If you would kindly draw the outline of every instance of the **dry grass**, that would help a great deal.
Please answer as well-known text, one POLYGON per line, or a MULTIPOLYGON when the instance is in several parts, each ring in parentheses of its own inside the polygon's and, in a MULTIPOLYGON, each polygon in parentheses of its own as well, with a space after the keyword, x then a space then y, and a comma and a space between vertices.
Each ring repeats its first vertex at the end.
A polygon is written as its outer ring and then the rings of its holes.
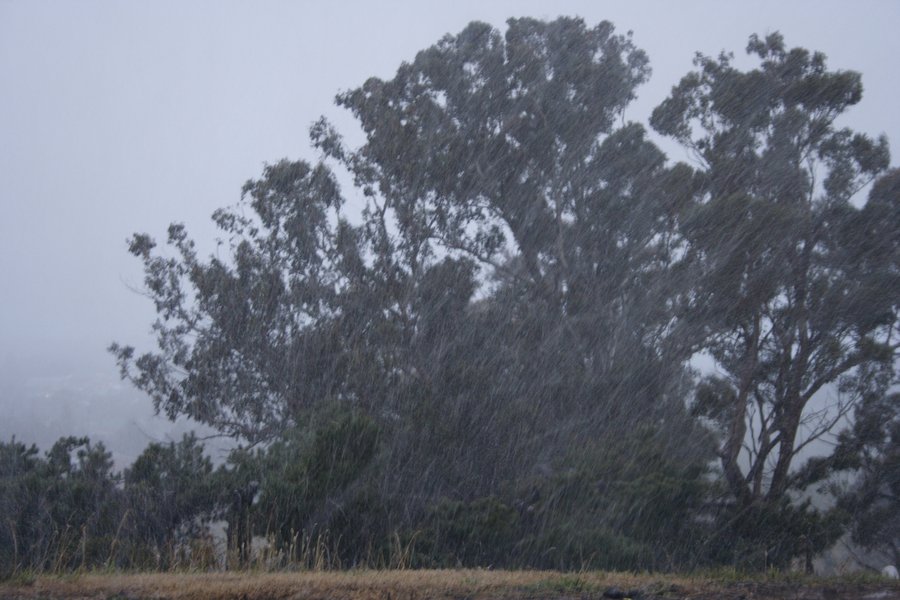
POLYGON ((766 580, 744 581, 699 577, 625 574, 596 572, 571 574, 530 571, 488 571, 482 570, 424 571, 363 571, 276 573, 252 572, 120 574, 93 574, 23 577, 0 584, 0 598, 132 599, 145 598, 181 600, 260 599, 347 600, 534 600, 557 599, 600 600, 613 586, 633 598, 750 599, 777 599, 828 600, 840 598, 876 600, 900 599, 900 585, 874 580, 766 580))

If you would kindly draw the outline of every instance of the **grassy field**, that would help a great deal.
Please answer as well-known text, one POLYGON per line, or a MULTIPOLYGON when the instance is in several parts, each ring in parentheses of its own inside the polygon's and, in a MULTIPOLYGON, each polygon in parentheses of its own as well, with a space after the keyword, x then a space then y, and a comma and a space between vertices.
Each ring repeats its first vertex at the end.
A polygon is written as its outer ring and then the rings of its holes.
POLYGON ((829 600, 900 600, 900 584, 875 577, 824 579, 785 575, 744 577, 731 573, 700 576, 643 575, 595 572, 573 574, 529 571, 518 572, 475 570, 453 571, 369 571, 281 573, 247 572, 123 574, 111 573, 88 573, 60 576, 39 576, 21 575, 0 583, 0 598, 116 599, 120 600, 146 598, 179 600, 260 599, 349 600, 505 600, 519 599, 542 600, 557 599, 600 600, 604 598, 760 600, 764 599, 829 600))

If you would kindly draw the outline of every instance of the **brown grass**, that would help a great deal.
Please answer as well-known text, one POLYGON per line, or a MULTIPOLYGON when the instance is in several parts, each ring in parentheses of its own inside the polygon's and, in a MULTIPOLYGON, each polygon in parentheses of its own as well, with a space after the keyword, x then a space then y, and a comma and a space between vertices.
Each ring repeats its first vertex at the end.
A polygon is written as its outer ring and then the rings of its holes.
POLYGON ((273 599, 334 600, 543 600, 554 599, 601 600, 606 592, 615 587, 635 598, 746 599, 773 599, 828 600, 841 598, 881 600, 900 599, 900 585, 876 580, 764 580, 746 581, 717 578, 592 572, 588 573, 523 572, 474 570, 436 571, 362 571, 277 573, 251 572, 120 574, 89 574, 24 577, 0 583, 0 598, 131 599, 211 600, 228 599, 252 600, 273 599))

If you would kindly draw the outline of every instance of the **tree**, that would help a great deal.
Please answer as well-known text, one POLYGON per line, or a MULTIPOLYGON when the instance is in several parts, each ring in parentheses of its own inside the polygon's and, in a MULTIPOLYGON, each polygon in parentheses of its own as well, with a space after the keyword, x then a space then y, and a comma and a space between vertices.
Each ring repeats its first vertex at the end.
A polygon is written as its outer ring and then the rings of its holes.
POLYGON ((362 415, 345 413, 320 417, 323 422, 311 433, 308 428, 294 428, 264 449, 238 448, 230 454, 227 466, 220 470, 219 478, 228 505, 229 549, 235 552, 238 562, 246 565, 247 551, 242 545, 254 535, 265 536, 284 559, 292 562, 311 561, 308 566, 315 567, 312 548, 325 547, 336 553, 331 564, 338 564, 343 558, 355 564, 366 559, 366 551, 388 537, 386 531, 374 536, 384 524, 365 512, 367 508, 361 501, 361 473, 369 467, 378 447, 378 429, 373 420, 362 415), (342 523, 351 523, 363 530, 359 531, 342 523))
MULTIPOLYGON (((608 380, 623 363, 632 363, 643 348, 661 349, 659 341, 668 324, 664 313, 678 241, 672 230, 682 204, 690 199, 690 173, 683 168, 665 169, 665 156, 645 138, 643 127, 632 123, 616 129, 614 122, 634 96, 634 89, 650 74, 646 55, 605 21, 589 30, 580 19, 559 19, 550 23, 513 18, 504 37, 487 25, 474 22, 457 36, 448 36, 401 67, 391 81, 371 79, 360 88, 338 96, 338 103, 354 112, 367 135, 365 145, 350 153, 325 122, 313 129, 315 143, 351 171, 369 199, 370 228, 391 248, 397 268, 413 277, 432 256, 464 256, 509 290, 511 298, 524 297, 541 313, 528 316, 542 322, 541 344, 555 339, 574 348, 565 354, 581 357, 598 379, 608 380)), ((585 395, 596 399, 596 385, 586 387, 585 395)), ((578 382, 592 376, 584 372, 573 375, 578 382)))
POLYGON ((708 377, 698 391, 694 411, 716 425, 720 433, 718 452, 727 486, 741 510, 780 504, 790 489, 811 483, 794 465, 800 453, 839 425, 876 383, 875 373, 890 368, 898 347, 895 333, 900 285, 896 239, 900 221, 885 222, 874 191, 865 207, 857 208, 850 200, 888 166, 887 142, 836 127, 836 119, 861 99, 862 89, 858 73, 827 71, 823 54, 787 48, 779 33, 761 39, 753 35, 746 50, 761 60, 758 68, 742 73, 724 53, 716 59, 697 55, 697 70, 684 77, 652 115, 651 125, 690 148, 700 166, 701 200, 682 224, 696 287, 682 318, 695 332, 696 347, 711 356, 724 377, 708 377))
POLYGON ((900 564, 900 394, 896 392, 867 397, 857 414, 851 433, 842 437, 838 450, 846 456, 847 463, 838 466, 853 468, 857 477, 849 490, 839 492, 839 505, 850 517, 851 540, 863 548, 886 557, 888 564, 900 564))
MULTIPOLYGON (((617 120, 649 72, 646 56, 607 22, 589 29, 580 19, 513 19, 504 35, 479 22, 421 52, 388 80, 372 79, 336 99, 355 115, 366 136, 360 148, 349 148, 330 124, 319 120, 310 131, 322 162, 278 162, 244 186, 241 205, 214 213, 223 238, 216 257, 200 258, 182 225, 170 227, 167 258, 145 233, 131 239, 130 250, 144 262, 147 290, 157 307, 157 350, 137 357, 131 347, 112 345, 121 370, 170 417, 185 414, 251 443, 269 444, 296 427, 314 438, 317 414, 330 405, 372 419, 386 442, 357 477, 371 477, 392 528, 422 521, 441 501, 472 508, 491 496, 507 508, 519 504, 536 478, 544 484, 573 469, 598 483, 620 435, 647 434, 665 464, 644 480, 646 489, 692 490, 713 445, 703 425, 712 426, 730 504, 720 532, 759 536, 763 555, 777 546, 777 564, 805 550, 756 526, 768 522, 802 523, 800 534, 822 546, 833 534, 833 523, 790 501, 789 492, 812 483, 816 470, 795 468, 800 454, 839 425, 872 389, 895 358, 898 283, 896 196, 884 178, 861 207, 852 202, 888 165, 887 143, 836 127, 836 119, 862 97, 858 74, 827 71, 823 55, 785 47, 780 35, 751 39, 748 49, 761 63, 747 73, 734 68, 730 56, 703 57, 654 113, 650 124, 693 150, 699 166, 669 165, 640 125, 617 120), (694 394, 687 360, 700 351, 712 357, 723 377, 705 379, 694 394), (350 214, 332 172, 346 168, 365 201, 361 214, 350 214), (596 457, 588 467, 578 463, 581 453, 596 457), (695 418, 684 408, 690 396, 695 418)), ((613 519, 583 503, 579 531, 612 529, 633 541, 644 542, 648 533, 627 518, 613 519)))
POLYGON ((0 511, 4 516, 6 521, 0 529, 0 576, 10 575, 20 568, 37 566, 35 557, 40 556, 42 551, 42 534, 46 533, 41 521, 43 517, 40 500, 44 485, 42 478, 43 464, 38 448, 34 445, 30 447, 13 439, 8 443, 0 443, 0 511))
POLYGON ((29 447, 14 439, 9 443, 0 443, 0 506, 5 521, 0 532, 0 573, 9 574, 19 569, 56 570, 106 565, 115 555, 117 530, 122 517, 122 498, 118 487, 119 477, 112 470, 112 458, 101 443, 93 445, 88 438, 68 437, 59 439, 42 458, 34 445, 29 447))
MULTIPOLYGON (((230 256, 201 261, 181 225, 170 228, 169 244, 177 256, 161 257, 149 235, 135 235, 129 249, 144 261, 148 293, 157 304, 158 352, 135 357, 132 347, 112 346, 123 372, 170 416, 185 414, 252 442, 272 439, 316 405, 338 402, 353 404, 378 417, 398 416, 392 458, 435 474, 433 493, 464 488, 474 495, 538 462, 565 460, 564 444, 601 437, 606 429, 628 429, 630 421, 667 419, 676 436, 698 439, 682 405, 685 351, 668 341, 667 301, 685 281, 677 274, 679 237, 672 230, 693 189, 689 169, 665 167, 665 158, 636 123, 615 128, 615 121, 649 73, 646 56, 607 22, 590 29, 578 18, 553 21, 511 20, 505 36, 479 22, 425 50, 388 81, 373 79, 337 99, 355 114, 367 135, 366 145, 350 151, 327 122, 316 123, 311 135, 331 166, 348 169, 369 202, 354 226, 328 166, 285 161, 266 168, 262 178, 244 186, 245 207, 215 213, 230 256), (472 462, 441 459, 458 449, 472 462), (490 438, 477 434, 476 422, 492 430, 490 438), (413 427, 425 417, 434 430, 413 427)), ((403 477, 418 477, 410 467, 392 471, 403 477)))
POLYGON ((42 500, 42 509, 47 511, 52 522, 51 551, 44 560, 54 560, 56 569, 103 565, 109 561, 115 549, 115 536, 122 519, 122 504, 119 474, 113 471, 114 466, 111 453, 107 451, 102 443, 92 444, 89 438, 68 436, 58 440, 46 454, 46 487, 42 500))
MULTIPOLYGON (((866 380, 869 384, 862 393, 849 427, 840 433, 832 455, 808 461, 800 475, 806 481, 821 481, 833 474, 849 474, 850 486, 833 483, 827 487, 837 499, 839 509, 847 516, 851 540, 862 548, 886 558, 891 564, 900 564, 900 464, 898 460, 900 449, 900 395, 896 392, 897 379, 896 366, 892 369, 875 365, 871 374, 866 380)), ((871 190, 869 201, 863 209, 865 216, 865 234, 855 239, 855 254, 862 257, 894 256, 894 263, 878 261, 884 276, 896 275, 900 266, 900 232, 896 226, 900 213, 900 169, 892 169, 878 180, 871 190)), ((863 563, 877 571, 876 567, 863 563)))
POLYGON ((186 434, 180 442, 167 444, 151 443, 124 473, 124 494, 130 515, 131 531, 131 543, 151 549, 158 561, 156 566, 164 571, 170 568, 177 550, 185 547, 205 531, 206 522, 212 517, 217 496, 211 460, 203 454, 203 447, 193 434, 186 434))
MULTIPOLYGON (((544 341, 576 345, 583 376, 606 379, 641 352, 653 353, 667 325, 663 299, 677 240, 668 234, 680 204, 690 197, 685 169, 666 170, 664 155, 649 142, 638 124, 615 130, 612 124, 649 72, 646 56, 605 22, 589 30, 578 18, 546 22, 511 19, 505 40, 489 26, 477 23, 423 52, 388 82, 374 79, 337 99, 357 116, 367 135, 367 145, 351 153, 326 122, 316 124, 312 137, 325 154, 350 169, 369 200, 361 226, 350 226, 336 182, 326 166, 283 162, 267 168, 262 179, 244 186, 253 214, 219 210, 214 218, 232 246, 231 260, 199 260, 182 226, 171 227, 169 241, 178 258, 156 256, 150 236, 136 235, 129 249, 145 262, 147 288, 157 305, 159 351, 136 358, 132 348, 113 345, 123 371, 170 416, 184 414, 250 440, 263 439, 307 406, 325 397, 386 404, 399 379, 425 384, 429 374, 408 349, 419 348, 420 324, 442 318, 449 298, 427 288, 454 285, 457 307, 465 308, 472 295, 496 276, 513 297, 540 305, 544 341)), ((595 383, 582 394, 593 399, 601 392, 595 383)), ((657 360, 647 374, 665 371, 657 360)))

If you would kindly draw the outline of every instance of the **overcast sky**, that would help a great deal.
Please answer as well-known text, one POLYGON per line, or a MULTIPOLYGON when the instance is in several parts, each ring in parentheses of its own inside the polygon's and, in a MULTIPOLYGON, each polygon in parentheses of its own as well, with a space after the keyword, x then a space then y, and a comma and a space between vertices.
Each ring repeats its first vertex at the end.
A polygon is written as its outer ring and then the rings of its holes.
MULTIPOLYGON (((872 136, 884 133, 900 149, 897 61, 900 56, 900 2, 753 1, 735 2, 488 1, 400 2, 127 2, 0 0, 0 311, 0 412, 19 402, 25 384, 92 373, 93 381, 115 381, 115 365, 104 349, 114 340, 147 348, 152 304, 130 288, 141 286, 140 264, 127 253, 125 239, 138 230, 163 239, 169 221, 183 221, 203 246, 216 235, 208 219, 214 209, 237 202, 243 182, 260 174, 263 164, 283 158, 314 157, 307 140, 308 125, 324 113, 348 133, 353 122, 332 104, 335 93, 362 84, 369 76, 390 77, 402 61, 475 19, 503 28, 506 18, 526 15, 550 20, 561 14, 583 16, 590 26, 606 18, 621 31, 633 30, 635 43, 648 52, 654 74, 626 118, 646 123, 651 110, 689 69, 695 51, 713 55, 724 49, 743 57, 748 35, 781 30, 788 44, 826 52, 830 68, 859 70, 863 75, 864 99, 843 122, 872 136)), ((53 402, 66 402, 64 393, 57 393, 53 402)))

